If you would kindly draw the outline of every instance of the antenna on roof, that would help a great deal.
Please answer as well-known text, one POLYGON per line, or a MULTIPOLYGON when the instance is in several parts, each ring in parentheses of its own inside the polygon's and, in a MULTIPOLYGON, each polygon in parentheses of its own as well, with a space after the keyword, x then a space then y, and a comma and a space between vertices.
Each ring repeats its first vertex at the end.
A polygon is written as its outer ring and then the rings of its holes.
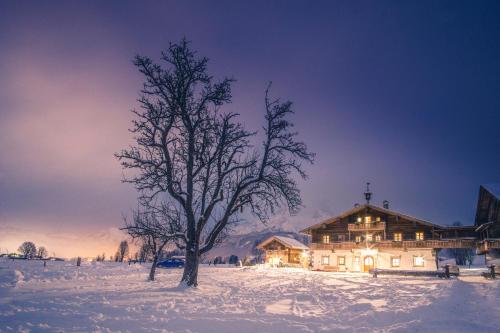
POLYGON ((366 188, 366 192, 364 193, 367 204, 371 203, 370 202, 371 196, 372 196, 372 192, 370 192, 369 185, 370 187, 370 182, 367 182, 366 185, 367 185, 366 188))

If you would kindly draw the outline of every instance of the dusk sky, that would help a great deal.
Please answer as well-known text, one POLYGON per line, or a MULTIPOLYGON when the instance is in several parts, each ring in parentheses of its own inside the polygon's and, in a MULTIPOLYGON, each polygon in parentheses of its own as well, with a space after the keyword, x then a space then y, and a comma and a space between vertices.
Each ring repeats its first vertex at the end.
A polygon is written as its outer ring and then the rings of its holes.
POLYGON ((500 182, 500 1, 344 1, 160 1, 55 2, 1 1, 0 9, 0 251, 15 251, 23 240, 32 240, 61 256, 112 254, 123 236, 118 229, 122 224, 122 216, 136 206, 136 193, 130 185, 121 183, 122 171, 113 154, 131 143, 129 125, 143 79, 131 63, 135 54, 142 54, 157 59, 168 44, 186 37, 200 54, 210 58, 209 71, 216 77, 230 76, 238 79, 233 88, 233 102, 224 110, 238 112, 248 129, 259 130, 263 123, 263 96, 268 81, 273 81, 273 95, 292 100, 296 113, 294 120, 301 139, 317 154, 315 164, 307 168, 310 179, 301 183, 305 208, 289 221, 299 229, 311 224, 318 215, 335 215, 362 201, 365 181, 371 182, 376 206, 387 198, 394 210, 444 225, 459 221, 465 224, 473 224, 479 184, 500 182))

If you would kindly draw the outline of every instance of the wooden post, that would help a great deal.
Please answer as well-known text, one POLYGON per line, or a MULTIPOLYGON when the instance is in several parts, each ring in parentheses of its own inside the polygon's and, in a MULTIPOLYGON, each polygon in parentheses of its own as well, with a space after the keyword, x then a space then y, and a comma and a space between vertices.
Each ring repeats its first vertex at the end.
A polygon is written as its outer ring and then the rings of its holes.
POLYGON ((445 266, 445 276, 448 280, 450 277, 450 266, 451 265, 447 264, 445 266))
POLYGON ((440 250, 441 249, 437 248, 435 250, 435 256, 436 270, 439 270, 439 254, 440 250))

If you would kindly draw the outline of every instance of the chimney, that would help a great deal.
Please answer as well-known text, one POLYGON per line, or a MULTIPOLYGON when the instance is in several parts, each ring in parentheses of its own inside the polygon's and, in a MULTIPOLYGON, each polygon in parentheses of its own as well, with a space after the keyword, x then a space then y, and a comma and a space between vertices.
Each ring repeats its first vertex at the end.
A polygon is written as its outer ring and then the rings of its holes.
POLYGON ((389 209, 389 201, 385 200, 383 202, 383 208, 385 209, 389 209))

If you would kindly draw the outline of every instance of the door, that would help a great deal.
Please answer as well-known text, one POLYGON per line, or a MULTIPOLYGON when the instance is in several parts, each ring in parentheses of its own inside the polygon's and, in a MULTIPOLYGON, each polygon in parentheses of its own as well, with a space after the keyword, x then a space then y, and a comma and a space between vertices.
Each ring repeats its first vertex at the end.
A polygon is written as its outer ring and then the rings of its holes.
POLYGON ((369 256, 367 256, 364 258, 363 265, 363 271, 365 272, 369 272, 369 270, 374 268, 374 261, 373 257, 369 256))

